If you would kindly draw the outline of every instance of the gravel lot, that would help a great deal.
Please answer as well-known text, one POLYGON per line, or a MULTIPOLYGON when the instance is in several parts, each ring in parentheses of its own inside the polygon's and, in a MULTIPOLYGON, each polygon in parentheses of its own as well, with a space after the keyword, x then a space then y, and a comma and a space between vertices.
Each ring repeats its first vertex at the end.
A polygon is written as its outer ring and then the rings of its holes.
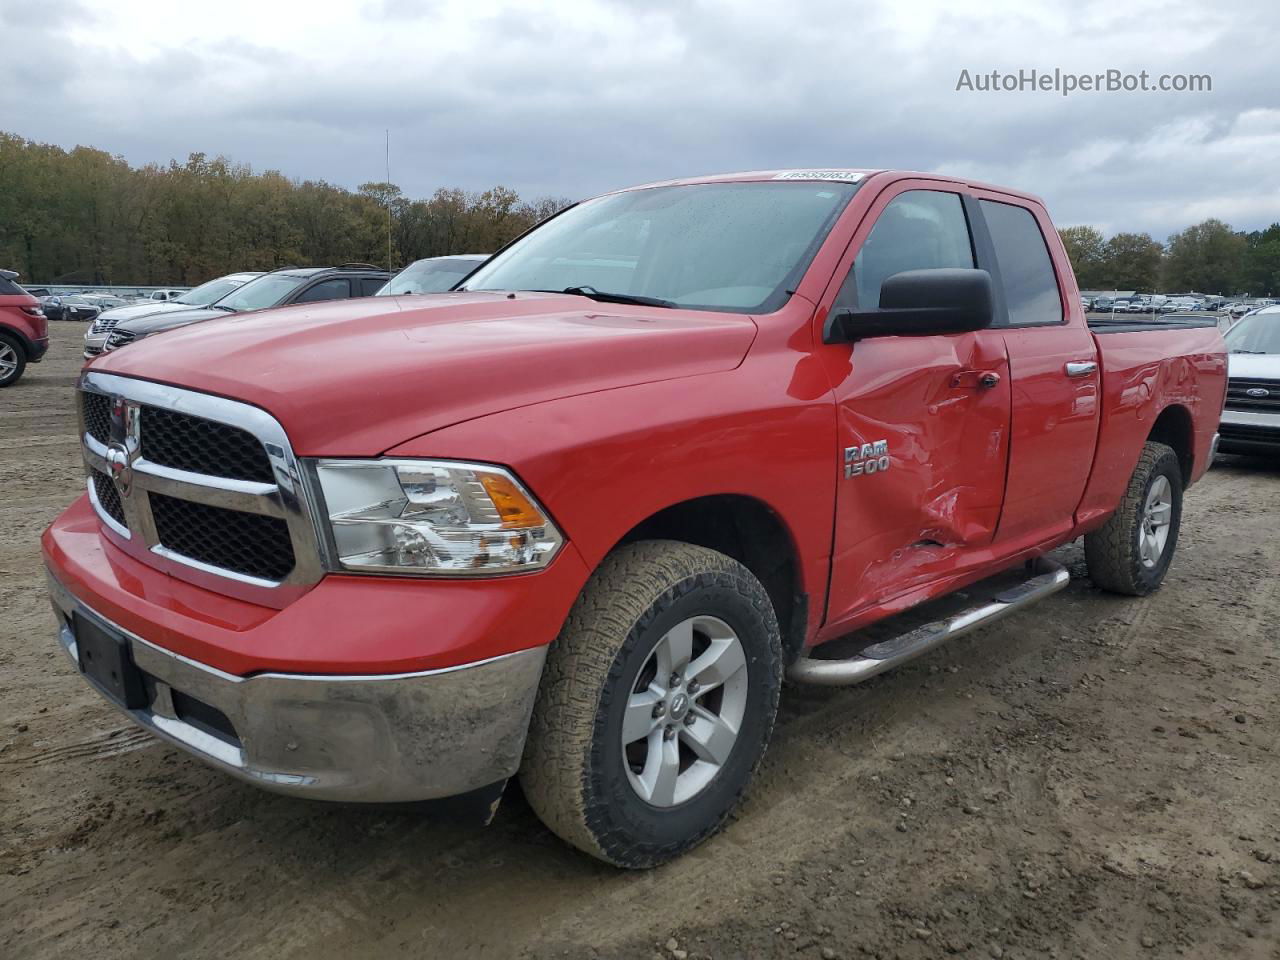
POLYGON ((677 863, 642 875, 616 872, 568 850, 539 825, 514 789, 489 829, 436 822, 419 810, 333 807, 273 796, 225 778, 135 729, 88 689, 55 646, 37 544, 40 531, 82 488, 72 400, 81 324, 54 324, 51 356, 0 398, 0 955, 6 958, 177 956, 190 957, 757 957, 1199 957, 1280 958, 1280 593, 1280 463, 1224 458, 1188 496, 1180 551, 1164 590, 1142 601, 1103 595, 1087 582, 1078 545, 1059 551, 1078 579, 1056 598, 861 687, 838 690, 788 688, 773 745, 748 802, 726 833, 677 863))

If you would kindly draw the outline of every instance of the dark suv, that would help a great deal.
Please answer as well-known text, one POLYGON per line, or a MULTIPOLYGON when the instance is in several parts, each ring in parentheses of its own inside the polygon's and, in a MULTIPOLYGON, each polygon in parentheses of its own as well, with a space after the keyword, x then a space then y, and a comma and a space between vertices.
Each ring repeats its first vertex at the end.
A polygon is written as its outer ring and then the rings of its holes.
POLYGON ((388 271, 368 264, 351 263, 335 267, 283 268, 263 275, 247 283, 207 307, 155 314, 118 323, 107 340, 105 350, 109 352, 153 334, 207 320, 234 314, 287 305, 372 296, 386 283, 390 275, 388 271))

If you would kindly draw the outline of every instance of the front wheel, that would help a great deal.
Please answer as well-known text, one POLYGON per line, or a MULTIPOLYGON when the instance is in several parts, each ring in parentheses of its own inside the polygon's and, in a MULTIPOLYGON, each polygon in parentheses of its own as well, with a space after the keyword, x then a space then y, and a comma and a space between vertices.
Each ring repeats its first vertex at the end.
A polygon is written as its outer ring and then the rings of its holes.
POLYGON ((1174 555, 1179 535, 1183 493, 1181 465, 1175 451, 1165 444, 1148 441, 1145 445, 1120 506, 1103 527, 1085 536, 1085 555, 1090 578, 1100 587, 1111 592, 1135 596, 1147 595, 1161 585, 1174 555))
POLYGON ((542 820, 563 839, 598 858, 624 868, 649 868, 683 853, 719 830, 741 797, 763 755, 774 723, 782 677, 781 641, 773 606, 761 583, 739 562, 707 548, 671 541, 644 541, 623 546, 606 558, 583 591, 549 653, 520 773, 526 796, 542 820))

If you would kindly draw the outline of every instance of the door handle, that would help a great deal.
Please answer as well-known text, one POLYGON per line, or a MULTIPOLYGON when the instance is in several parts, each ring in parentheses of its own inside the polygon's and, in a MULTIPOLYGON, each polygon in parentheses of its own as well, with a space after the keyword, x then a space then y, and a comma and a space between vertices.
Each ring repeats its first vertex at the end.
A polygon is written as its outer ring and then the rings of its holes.
POLYGON ((1075 378, 1089 376, 1097 371, 1098 365, 1096 361, 1070 361, 1065 364, 1065 372, 1068 377, 1075 378))
POLYGON ((993 371, 970 370, 954 374, 951 381, 952 388, 958 388, 979 387, 985 389, 995 388, 1001 381, 1000 373, 993 371))

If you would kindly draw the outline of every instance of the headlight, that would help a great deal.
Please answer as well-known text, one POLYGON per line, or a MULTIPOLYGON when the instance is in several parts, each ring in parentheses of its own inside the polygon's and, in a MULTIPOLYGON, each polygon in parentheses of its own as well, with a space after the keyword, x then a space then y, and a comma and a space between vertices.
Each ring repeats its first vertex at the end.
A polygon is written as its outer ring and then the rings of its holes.
POLYGON ((538 504, 510 473, 496 466, 442 461, 408 460, 318 460, 314 464, 340 570, 439 575, 485 575, 530 571, 546 566, 562 544, 563 537, 538 504))

